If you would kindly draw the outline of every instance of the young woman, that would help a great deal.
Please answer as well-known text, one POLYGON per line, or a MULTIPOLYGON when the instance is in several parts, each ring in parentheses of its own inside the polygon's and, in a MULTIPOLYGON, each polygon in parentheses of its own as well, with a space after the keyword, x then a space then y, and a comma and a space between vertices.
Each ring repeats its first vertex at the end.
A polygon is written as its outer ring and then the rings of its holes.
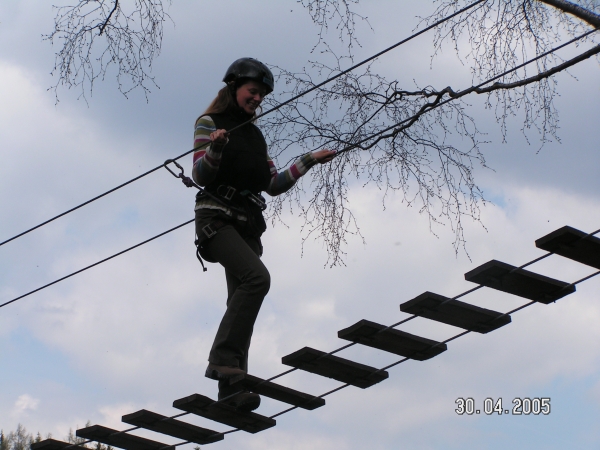
POLYGON ((196 230, 200 254, 209 262, 218 262, 224 267, 228 291, 227 308, 219 327, 209 355, 206 376, 219 381, 219 399, 229 397, 225 402, 241 410, 248 411, 256 409, 260 403, 260 396, 249 392, 241 392, 229 386, 229 378, 246 373, 248 368, 248 352, 254 324, 263 300, 270 288, 270 275, 260 259, 262 252, 261 236, 267 227, 262 214, 264 203, 261 191, 273 196, 284 193, 315 164, 329 162, 334 157, 335 151, 321 150, 303 155, 285 171, 278 172, 267 152, 267 145, 261 132, 252 122, 262 101, 274 89, 274 79, 270 70, 258 60, 251 58, 242 58, 235 61, 228 69, 223 80, 226 84, 195 124, 194 147, 211 142, 194 153, 193 179, 207 191, 196 196, 196 230))

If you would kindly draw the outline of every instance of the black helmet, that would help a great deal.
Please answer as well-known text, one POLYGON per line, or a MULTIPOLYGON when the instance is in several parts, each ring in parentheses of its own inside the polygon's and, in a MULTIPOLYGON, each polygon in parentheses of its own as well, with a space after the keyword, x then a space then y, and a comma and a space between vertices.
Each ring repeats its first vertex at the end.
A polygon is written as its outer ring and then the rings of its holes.
POLYGON ((238 80, 239 79, 246 78, 263 83, 267 88, 267 94, 273 91, 274 87, 274 78, 272 73, 266 65, 256 59, 247 57, 245 58, 241 58, 233 62, 228 69, 223 79, 225 83, 238 80))

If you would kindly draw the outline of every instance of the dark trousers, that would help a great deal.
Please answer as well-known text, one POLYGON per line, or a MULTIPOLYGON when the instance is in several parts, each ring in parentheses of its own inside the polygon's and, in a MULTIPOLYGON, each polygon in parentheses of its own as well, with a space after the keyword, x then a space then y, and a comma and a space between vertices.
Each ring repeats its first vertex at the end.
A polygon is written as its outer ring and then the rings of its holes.
MULTIPOLYGON (((243 230, 230 225, 226 225, 218 230, 216 234, 204 243, 212 258, 221 264, 225 269, 228 293, 227 308, 217 331, 208 359, 213 364, 239 367, 244 370, 248 370, 248 353, 254 325, 264 298, 270 289, 270 274, 260 259, 261 249, 260 239, 256 238, 245 236, 243 230)), ((197 226, 205 224, 210 213, 197 211, 197 226)), ((228 395, 226 387, 227 383, 219 382, 220 397, 228 395)))

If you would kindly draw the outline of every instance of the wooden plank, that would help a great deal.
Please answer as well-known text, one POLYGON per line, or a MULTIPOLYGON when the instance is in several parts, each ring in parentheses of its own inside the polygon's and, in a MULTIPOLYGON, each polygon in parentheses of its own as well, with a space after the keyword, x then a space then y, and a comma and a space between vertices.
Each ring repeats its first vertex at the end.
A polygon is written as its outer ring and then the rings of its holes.
POLYGON ((548 251, 598 269, 600 269, 600 238, 593 236, 586 237, 587 233, 578 230, 569 226, 565 226, 535 241, 536 246, 541 249, 548 251))
POLYGON ((368 346, 413 359, 421 361, 429 359, 447 350, 447 345, 439 342, 414 335, 395 329, 389 329, 384 325, 379 324, 366 320, 362 320, 351 326, 338 332, 339 338, 359 343, 368 346))
POLYGON ((375 368, 332 355, 328 355, 324 352, 308 347, 304 348, 282 358, 283 364, 323 376, 335 379, 364 389, 387 379, 389 375, 387 371, 379 371, 375 368))
POLYGON ((208 444, 222 440, 224 436, 215 431, 197 426, 147 410, 143 409, 142 410, 123 416, 122 421, 129 424, 154 431, 160 433, 165 434, 187 441, 193 442, 199 444, 208 444))
POLYGON ((568 283, 544 276, 522 269, 516 267, 496 260, 492 260, 465 274, 465 279, 491 288, 526 298, 541 303, 548 304, 557 300, 571 293, 575 292, 575 286, 570 286, 568 283))
POLYGON ((430 292, 426 292, 400 305, 400 310, 404 312, 451 325, 479 333, 487 333, 503 326, 511 322, 510 315, 475 306, 470 304, 455 300, 430 292))
POLYGON ((122 433, 113 429, 99 425, 94 425, 86 428, 76 430, 76 435, 81 438, 93 440, 104 444, 129 450, 156 450, 160 449, 167 450, 175 450, 174 446, 155 441, 126 433, 122 433))
POLYGON ((179 399, 173 402, 173 407, 237 428, 250 433, 256 433, 272 427, 276 425, 276 420, 251 412, 242 412, 237 410, 231 406, 217 402, 207 397, 198 394, 195 394, 179 399))
POLYGON ((79 446, 74 446, 70 443, 53 439, 46 439, 39 442, 31 444, 31 450, 61 450, 66 447, 70 447, 74 449, 83 448, 79 446))
POLYGON ((230 385, 234 386, 238 386, 261 395, 308 410, 313 410, 325 405, 325 400, 275 383, 270 381, 265 382, 265 380, 249 374, 245 374, 231 379, 230 385))

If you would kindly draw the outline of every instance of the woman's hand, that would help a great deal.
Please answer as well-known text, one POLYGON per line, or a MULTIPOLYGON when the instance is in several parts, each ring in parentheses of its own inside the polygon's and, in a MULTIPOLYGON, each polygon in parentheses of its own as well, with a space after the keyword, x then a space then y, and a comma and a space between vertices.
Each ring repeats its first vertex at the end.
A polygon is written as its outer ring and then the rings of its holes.
POLYGON ((318 151, 312 152, 312 156, 316 159, 318 163, 323 164, 331 161, 334 157, 337 151, 324 149, 318 151))
POLYGON ((220 145, 224 145, 228 142, 227 131, 223 129, 218 129, 210 134, 210 138, 213 143, 220 145))

